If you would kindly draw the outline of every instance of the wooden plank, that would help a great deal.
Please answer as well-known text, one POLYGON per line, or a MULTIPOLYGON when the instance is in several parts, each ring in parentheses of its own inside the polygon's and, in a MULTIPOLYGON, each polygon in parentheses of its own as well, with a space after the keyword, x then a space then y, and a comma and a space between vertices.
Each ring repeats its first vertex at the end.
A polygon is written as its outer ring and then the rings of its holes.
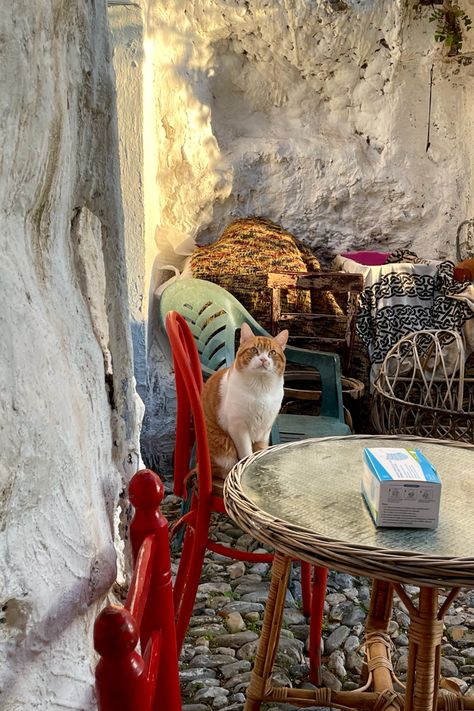
POLYGON ((281 319, 281 296, 279 288, 273 288, 272 291, 271 314, 272 335, 276 335, 278 332, 278 325, 281 319))
POLYGON ((332 314, 318 313, 307 313, 303 312, 299 313, 289 313, 285 312, 280 314, 279 320, 291 321, 296 320, 305 320, 309 321, 314 320, 328 320, 334 322, 346 323, 347 319, 345 316, 336 315, 332 314))
POLYGON ((272 289, 277 289, 284 288, 284 289, 296 287, 298 276, 297 274, 283 273, 270 273, 266 275, 266 282, 265 286, 272 289))
POLYGON ((328 337, 323 337, 319 335, 314 336, 310 335, 309 336, 296 334, 291 336, 291 343, 295 344, 295 341, 300 340, 307 341, 311 341, 317 344, 324 344, 322 343, 331 344, 338 344, 344 346, 346 342, 344 338, 328 337))
POLYGON ((354 292, 361 293, 363 289, 363 276, 360 274, 350 274, 342 273, 326 273, 316 276, 302 276, 298 278, 297 284, 297 288, 325 290, 335 293, 346 293, 350 291, 354 292))
POLYGON ((316 272, 306 273, 300 272, 278 273, 274 272, 267 275, 267 286, 270 288, 295 288, 313 290, 315 289, 320 290, 331 291, 337 293, 344 293, 350 291, 361 293, 363 289, 363 278, 362 274, 352 274, 344 272, 316 272))

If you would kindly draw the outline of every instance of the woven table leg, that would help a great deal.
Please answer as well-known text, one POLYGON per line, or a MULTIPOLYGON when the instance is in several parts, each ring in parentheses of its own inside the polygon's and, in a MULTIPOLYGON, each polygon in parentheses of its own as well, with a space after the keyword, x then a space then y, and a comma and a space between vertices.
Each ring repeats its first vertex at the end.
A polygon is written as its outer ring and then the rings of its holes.
POLYGON ((393 691, 393 672, 390 653, 390 644, 387 632, 392 613, 393 593, 393 585, 387 582, 374 579, 372 587, 371 601, 366 626, 366 635, 367 663, 368 671, 372 678, 372 686, 374 691, 383 693, 386 700, 381 707, 386 711, 399 711, 400 706, 393 691), (391 701, 391 693, 393 693, 393 705, 391 701))
POLYGON ((437 707, 440 662, 440 647, 443 629, 443 621, 437 619, 438 613, 438 590, 433 588, 420 588, 418 610, 410 610, 409 647, 409 658, 406 687, 406 711, 436 711, 437 707))
POLYGON ((367 619, 366 628, 366 632, 369 633, 376 631, 387 632, 389 623, 391 618, 393 599, 393 585, 389 582, 373 579, 370 606, 367 619))
POLYGON ((291 559, 277 552, 274 557, 272 568, 272 574, 268 598, 266 605, 260 639, 248 689, 244 711, 258 711, 265 696, 271 693, 271 677, 279 639, 283 615, 289 575, 291 564, 291 559))

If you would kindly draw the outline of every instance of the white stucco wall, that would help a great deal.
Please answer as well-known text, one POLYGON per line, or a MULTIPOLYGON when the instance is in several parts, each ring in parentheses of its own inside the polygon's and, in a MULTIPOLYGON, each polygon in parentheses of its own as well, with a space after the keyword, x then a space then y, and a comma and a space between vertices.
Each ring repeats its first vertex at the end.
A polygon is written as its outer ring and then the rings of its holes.
MULTIPOLYGON (((267 0, 199 1, 175 0, 164 4, 149 0, 148 31, 159 47, 156 53, 156 109, 160 151, 157 177, 160 205, 158 245, 167 237, 177 244, 189 236, 212 241, 232 217, 256 213, 270 216, 313 245, 323 257, 349 248, 410 247, 427 256, 451 254, 457 224, 468 215, 472 205, 470 170, 472 159, 470 105, 473 90, 474 66, 447 60, 442 47, 434 42, 434 25, 428 21, 431 8, 416 9, 417 3, 398 0, 368 0, 271 2, 267 0), (430 146, 426 151, 430 73, 433 64, 433 81, 430 146)), ((467 0, 462 5, 474 16, 474 2, 467 0)), ((468 34, 464 49, 472 49, 468 34)))
POLYGON ((105 2, 34 0, 4 6, 0 18, 3 87, 0 93, 0 221, 0 324, 0 397, 0 610, 0 708, 10 711, 94 708, 93 680, 92 627, 97 608, 115 578, 114 520, 120 491, 138 464, 137 443, 138 429, 131 358, 116 127, 116 113, 105 2))
POLYGON ((147 247, 145 238, 144 124, 144 16, 143 9, 136 3, 127 2, 121 3, 113 2, 108 5, 108 15, 113 55, 113 63, 116 80, 119 146, 121 185, 124 208, 124 228, 129 300, 130 322, 133 344, 134 368, 138 391, 144 399, 146 387, 145 323, 146 307, 146 257, 147 247))

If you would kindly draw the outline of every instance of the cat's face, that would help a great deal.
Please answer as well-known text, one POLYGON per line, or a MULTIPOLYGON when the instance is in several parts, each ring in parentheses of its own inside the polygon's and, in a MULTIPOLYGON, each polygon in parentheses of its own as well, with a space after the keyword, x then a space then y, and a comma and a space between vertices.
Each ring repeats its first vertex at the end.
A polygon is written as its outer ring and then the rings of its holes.
POLYGON ((247 324, 243 324, 241 328, 240 345, 236 355, 235 364, 236 369, 240 371, 252 371, 263 375, 267 373, 282 376, 284 372, 286 359, 285 358, 284 351, 288 338, 288 331, 284 330, 275 337, 271 337, 255 336, 247 324))

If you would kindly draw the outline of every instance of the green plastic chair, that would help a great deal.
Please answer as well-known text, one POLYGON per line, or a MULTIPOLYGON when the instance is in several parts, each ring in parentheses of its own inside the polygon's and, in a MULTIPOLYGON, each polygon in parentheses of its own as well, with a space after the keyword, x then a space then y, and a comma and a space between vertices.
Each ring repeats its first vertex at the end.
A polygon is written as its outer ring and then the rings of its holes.
MULTIPOLYGON (((256 335, 271 335, 261 327, 238 301, 227 291, 214 283, 199 279, 190 278, 175 281, 163 290, 159 302, 159 344, 167 359, 172 363, 172 357, 165 327, 166 314, 171 311, 176 311, 184 317, 190 328, 198 348, 204 379, 220 368, 230 366, 234 359, 236 347, 236 333, 245 321, 256 335)), ((321 386, 320 415, 279 414, 271 435, 272 445, 312 437, 342 436, 351 434, 350 428, 344 421, 340 364, 338 355, 287 346, 285 352, 287 363, 318 370, 321 386)))

